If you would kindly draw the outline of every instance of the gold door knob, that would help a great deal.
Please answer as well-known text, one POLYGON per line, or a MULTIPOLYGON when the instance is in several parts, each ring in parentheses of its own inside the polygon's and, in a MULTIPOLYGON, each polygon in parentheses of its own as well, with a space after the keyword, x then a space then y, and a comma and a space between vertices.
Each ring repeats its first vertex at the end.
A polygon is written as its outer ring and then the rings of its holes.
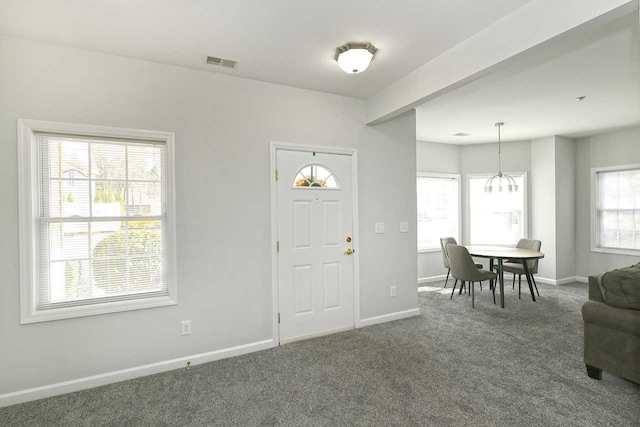
POLYGON ((350 248, 348 248, 344 253, 348 255, 350 255, 354 253, 354 250, 350 248))

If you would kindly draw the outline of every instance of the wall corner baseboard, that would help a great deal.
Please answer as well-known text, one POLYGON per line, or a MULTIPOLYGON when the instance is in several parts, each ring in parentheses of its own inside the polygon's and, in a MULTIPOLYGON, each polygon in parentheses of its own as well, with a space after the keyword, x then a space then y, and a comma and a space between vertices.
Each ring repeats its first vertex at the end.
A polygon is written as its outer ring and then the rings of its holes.
POLYGON ((571 276, 573 277, 569 277, 556 280, 556 284, 559 285, 565 285, 563 284, 573 283, 577 281, 577 277, 575 276, 571 276))
MULTIPOLYGON (((547 278, 543 277, 535 276, 535 279, 537 283, 549 284, 553 285, 557 285, 557 281, 554 279, 547 278)), ((526 284, 526 278, 524 281, 525 281, 526 284)))
POLYGON ((576 277, 576 281, 582 283, 588 283, 588 279, 587 277, 577 276, 576 277))
POLYGON ((408 310, 372 317, 360 320, 360 328, 377 324, 403 319, 410 317, 417 316, 421 313, 419 308, 416 308, 408 310))
POLYGON ((446 278, 446 274, 444 275, 433 276, 420 278, 418 280, 418 285, 435 282, 444 281, 446 278))
POLYGON ((26 402, 96 387, 177 369, 184 369, 188 360, 192 366, 263 350, 277 346, 276 342, 272 339, 265 340, 233 347, 159 362, 105 373, 37 387, 21 390, 0 395, 0 408, 26 402))
POLYGON ((536 276, 535 281, 541 283, 555 285, 562 285, 575 282, 579 282, 582 281, 578 279, 584 279, 585 283, 587 280, 584 278, 580 278, 576 276, 573 276, 560 279, 552 279, 541 277, 536 276))

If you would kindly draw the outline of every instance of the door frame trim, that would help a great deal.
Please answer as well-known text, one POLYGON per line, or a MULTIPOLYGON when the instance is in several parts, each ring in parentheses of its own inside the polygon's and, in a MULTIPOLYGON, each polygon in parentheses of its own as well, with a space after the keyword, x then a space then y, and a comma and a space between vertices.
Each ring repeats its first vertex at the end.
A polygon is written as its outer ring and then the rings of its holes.
POLYGON ((358 190, 358 164, 357 149, 338 147, 307 145, 270 141, 270 163, 269 174, 271 206, 271 241, 272 275, 272 337, 276 346, 280 344, 278 321, 279 303, 278 270, 278 256, 276 248, 277 236, 277 189, 275 177, 277 150, 283 150, 309 152, 320 152, 329 154, 346 155, 351 156, 352 170, 353 202, 353 220, 354 262, 353 293, 354 291, 353 308, 354 329, 358 329, 360 325, 360 306, 359 235, 358 190))

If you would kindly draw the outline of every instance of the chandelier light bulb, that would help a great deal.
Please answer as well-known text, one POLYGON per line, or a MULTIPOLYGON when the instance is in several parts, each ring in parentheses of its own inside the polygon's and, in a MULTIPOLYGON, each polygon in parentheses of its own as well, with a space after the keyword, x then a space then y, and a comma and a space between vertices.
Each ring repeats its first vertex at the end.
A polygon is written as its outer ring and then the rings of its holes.
POLYGON ((489 194, 491 191, 491 182, 497 178, 498 185, 499 183, 498 189, 499 193, 503 191, 502 181, 503 177, 507 183, 507 189, 510 193, 514 191, 518 192, 518 186, 514 178, 507 174, 502 172, 501 159, 501 128, 504 124, 504 122, 499 122, 494 124, 498 129, 498 172, 487 180, 485 184, 485 193, 489 188, 489 194))

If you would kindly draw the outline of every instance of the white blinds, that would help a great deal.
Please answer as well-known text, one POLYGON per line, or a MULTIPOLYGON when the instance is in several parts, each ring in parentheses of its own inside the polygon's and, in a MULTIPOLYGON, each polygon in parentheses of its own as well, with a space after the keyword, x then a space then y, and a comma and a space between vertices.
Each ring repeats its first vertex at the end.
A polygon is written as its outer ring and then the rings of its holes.
POLYGON ((640 249, 640 169, 603 171, 597 172, 597 185, 598 193, 597 198, 598 230, 599 246, 606 248, 633 249, 640 249))
POLYGON ((39 171, 38 188, 38 212, 35 225, 38 238, 38 285, 36 291, 36 302, 38 310, 168 295, 166 239, 167 146, 162 143, 91 139, 53 135, 36 134, 39 171))

